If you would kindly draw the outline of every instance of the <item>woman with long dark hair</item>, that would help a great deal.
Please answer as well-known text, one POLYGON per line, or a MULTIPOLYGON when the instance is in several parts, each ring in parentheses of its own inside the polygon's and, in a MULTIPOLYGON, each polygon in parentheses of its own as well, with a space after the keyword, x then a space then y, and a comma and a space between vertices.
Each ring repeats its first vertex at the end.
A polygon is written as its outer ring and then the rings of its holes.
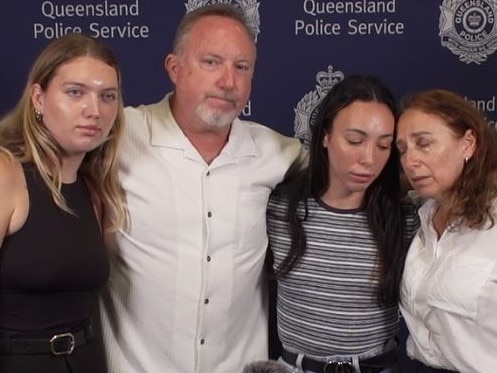
POLYGON ((297 372, 355 372, 398 372, 399 368, 395 351, 396 343, 394 338, 398 329, 398 313, 399 285, 402 274, 406 243, 415 227, 413 208, 402 208, 399 175, 399 156, 393 144, 395 133, 396 110, 394 98, 388 88, 376 77, 349 76, 333 87, 321 103, 312 130, 309 166, 295 178, 280 185, 270 199, 268 214, 268 230, 278 284, 277 301, 278 332, 282 345, 282 360, 297 372))

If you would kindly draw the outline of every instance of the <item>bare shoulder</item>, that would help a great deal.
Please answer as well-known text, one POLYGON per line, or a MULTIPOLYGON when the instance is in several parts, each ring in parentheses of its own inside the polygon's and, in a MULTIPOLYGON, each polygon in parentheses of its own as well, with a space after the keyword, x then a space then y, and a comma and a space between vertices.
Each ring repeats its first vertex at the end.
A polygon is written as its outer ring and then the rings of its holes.
POLYGON ((18 182, 20 177, 24 178, 22 171, 22 167, 20 163, 9 151, 4 148, 0 147, 0 185, 9 185, 18 182))
POLYGON ((26 183, 22 167, 18 160, 5 149, 0 148, 0 194, 3 198, 0 198, 0 244, 3 240, 4 236, 12 233, 20 229, 26 220, 29 207, 29 203, 28 192, 26 188, 26 183))

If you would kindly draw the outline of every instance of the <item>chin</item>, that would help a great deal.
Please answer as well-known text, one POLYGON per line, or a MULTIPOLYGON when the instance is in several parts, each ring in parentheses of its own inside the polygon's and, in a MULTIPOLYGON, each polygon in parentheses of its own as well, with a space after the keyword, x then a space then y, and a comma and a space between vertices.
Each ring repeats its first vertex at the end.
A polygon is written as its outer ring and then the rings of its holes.
POLYGON ((415 187, 415 190, 418 196, 423 199, 427 199, 434 198, 436 197, 436 193, 430 191, 423 188, 416 189, 415 187))
POLYGON ((364 184, 360 184, 354 183, 356 184, 349 185, 349 190, 356 193, 359 192, 366 192, 366 191, 370 186, 373 183, 364 184))
POLYGON ((238 111, 224 111, 208 107, 205 105, 200 105, 195 111, 199 118, 204 122, 211 128, 225 128, 232 124, 232 123, 237 116, 238 111))

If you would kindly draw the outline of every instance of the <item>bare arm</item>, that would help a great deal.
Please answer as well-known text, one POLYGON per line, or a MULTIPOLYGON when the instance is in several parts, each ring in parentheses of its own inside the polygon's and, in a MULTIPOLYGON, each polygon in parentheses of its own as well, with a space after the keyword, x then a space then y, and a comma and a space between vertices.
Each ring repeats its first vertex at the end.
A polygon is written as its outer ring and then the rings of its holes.
POLYGON ((18 161, 11 157, 2 150, 0 153, 0 247, 5 237, 19 230, 23 225, 26 220, 29 208, 29 202, 24 175, 21 166, 18 161))

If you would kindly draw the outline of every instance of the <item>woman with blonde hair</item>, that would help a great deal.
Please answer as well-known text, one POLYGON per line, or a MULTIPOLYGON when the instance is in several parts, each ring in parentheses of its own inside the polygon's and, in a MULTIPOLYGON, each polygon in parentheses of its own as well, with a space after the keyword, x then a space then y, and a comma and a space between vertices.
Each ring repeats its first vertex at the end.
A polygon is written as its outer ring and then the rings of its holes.
POLYGON ((109 264, 103 241, 103 232, 116 229, 124 223, 126 215, 123 193, 117 179, 116 151, 123 124, 120 70, 114 55, 108 47, 95 39, 79 34, 69 34, 50 43, 37 58, 30 72, 24 92, 16 107, 0 121, 0 267, 0 371, 19 372, 107 372, 103 349, 92 324, 98 291, 106 283, 109 273, 109 264))

